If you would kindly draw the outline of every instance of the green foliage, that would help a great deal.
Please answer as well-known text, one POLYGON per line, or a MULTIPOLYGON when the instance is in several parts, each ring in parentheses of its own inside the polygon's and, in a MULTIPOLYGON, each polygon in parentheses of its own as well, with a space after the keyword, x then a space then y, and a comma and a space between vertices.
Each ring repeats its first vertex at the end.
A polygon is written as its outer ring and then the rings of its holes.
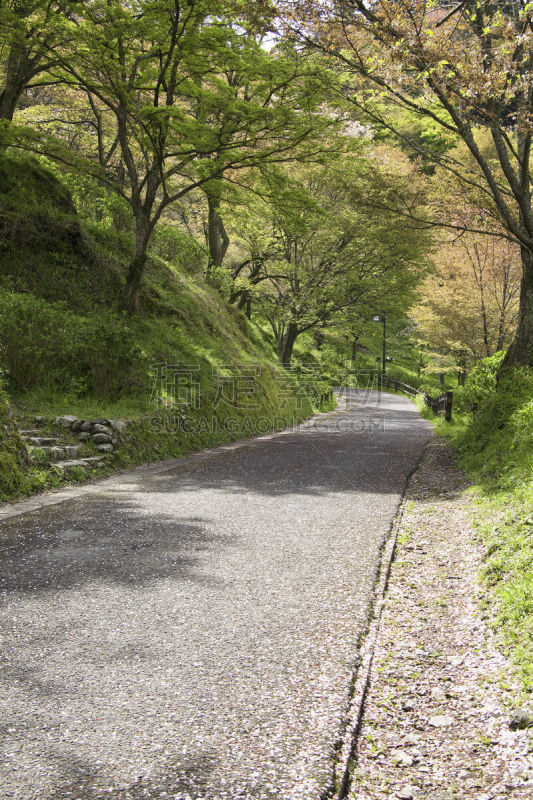
POLYGON ((63 302, 51 303, 29 294, 0 292, 0 364, 14 391, 19 392, 38 387, 61 388, 70 394, 97 394, 108 398, 143 389, 142 378, 144 358, 140 346, 133 341, 128 321, 108 311, 102 310, 97 315, 85 317, 76 314, 63 302))
POLYGON ((433 399, 440 397, 443 391, 443 387, 437 386, 428 382, 424 381, 417 387, 420 391, 422 393, 433 399))
POLYGON ((498 373, 505 354, 504 352, 498 352, 492 356, 481 360, 474 368, 468 377, 465 386, 457 390, 454 394, 454 400, 456 405, 459 410, 468 413, 474 411, 492 396, 496 390, 498 373))
POLYGON ((164 261, 178 264, 182 268, 191 272, 199 272, 208 260, 204 249, 195 238, 185 233, 175 225, 167 224, 161 224, 156 230, 153 239, 152 252, 164 261))
POLYGON ((17 493, 23 485, 25 475, 28 465, 28 458, 26 450, 11 417, 8 399, 2 386, 0 386, 0 501, 17 493))
POLYGON ((124 241, 124 236, 97 225, 80 222, 70 194, 61 181, 34 158, 0 155, 0 286, 9 291, 28 292, 51 301, 62 300, 79 310, 118 304, 121 291, 125 259, 129 258, 132 248, 131 241, 124 241))
POLYGON ((54 175, 67 192, 80 219, 94 221, 98 223, 101 227, 119 232, 133 232, 133 220, 130 207, 124 199, 90 177, 63 169, 46 157, 41 156, 34 159, 35 163, 41 164, 45 169, 47 173, 54 175))

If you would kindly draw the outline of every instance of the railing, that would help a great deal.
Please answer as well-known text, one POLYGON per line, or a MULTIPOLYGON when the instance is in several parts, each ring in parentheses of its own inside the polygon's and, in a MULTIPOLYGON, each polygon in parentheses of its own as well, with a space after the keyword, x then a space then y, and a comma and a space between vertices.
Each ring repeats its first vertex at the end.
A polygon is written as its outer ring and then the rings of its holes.
MULTIPOLYGON (((431 398, 428 394, 424 394, 424 401, 426 406, 429 407, 434 414, 444 416, 446 421, 450 422, 452 418, 453 396, 453 391, 445 391, 437 398, 431 398)), ((380 374, 378 377, 378 389, 385 387, 390 388, 413 397, 421 393, 417 389, 407 384, 389 378, 388 376, 380 374)))
POLYGON ((451 421, 452 416, 453 396, 453 391, 447 391, 437 398, 430 398, 427 394, 424 396, 425 404, 437 415, 443 415, 446 421, 451 421))

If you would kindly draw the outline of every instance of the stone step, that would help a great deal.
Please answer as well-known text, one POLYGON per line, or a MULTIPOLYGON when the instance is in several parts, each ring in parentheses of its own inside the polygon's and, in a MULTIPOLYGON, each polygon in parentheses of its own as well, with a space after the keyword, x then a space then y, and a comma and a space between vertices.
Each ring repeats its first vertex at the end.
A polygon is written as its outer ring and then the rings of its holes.
POLYGON ((42 448, 49 447, 56 445, 58 441, 58 437, 23 436, 23 437, 32 447, 38 447, 42 448))
POLYGON ((86 469, 92 466, 98 466, 105 458, 105 456, 95 456, 91 457, 55 462, 54 466, 60 469, 68 469, 74 467, 81 467, 86 469))
POLYGON ((85 460, 79 459, 71 459, 73 460, 59 461, 55 462, 54 466, 60 469, 67 470, 74 467, 80 467, 84 469, 88 469, 89 467, 85 460))
POLYGON ((18 431, 22 437, 25 438, 39 437, 40 435, 40 430, 38 429, 22 429, 18 431))
MULTIPOLYGON (((62 446, 39 446, 38 449, 48 456, 51 461, 58 461, 65 458, 71 459, 75 459, 79 458, 81 448, 79 446, 69 445, 64 445, 62 446)), ((36 449, 33 446, 31 450, 36 449)))

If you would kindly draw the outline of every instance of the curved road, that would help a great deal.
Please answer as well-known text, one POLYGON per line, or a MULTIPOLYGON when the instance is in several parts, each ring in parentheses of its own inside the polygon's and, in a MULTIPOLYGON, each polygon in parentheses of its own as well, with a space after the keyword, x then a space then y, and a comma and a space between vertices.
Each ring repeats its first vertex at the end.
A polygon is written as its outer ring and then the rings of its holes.
POLYGON ((0 543, 0 799, 5 800, 121 800, 164 797, 179 800, 318 800, 329 786, 354 672, 358 638, 365 624, 381 547, 394 518, 407 477, 419 461, 432 431, 410 401, 399 397, 351 391, 346 408, 320 417, 296 430, 219 448, 170 463, 142 469, 52 498, 54 504, 11 517, 18 509, 4 510, 0 543))

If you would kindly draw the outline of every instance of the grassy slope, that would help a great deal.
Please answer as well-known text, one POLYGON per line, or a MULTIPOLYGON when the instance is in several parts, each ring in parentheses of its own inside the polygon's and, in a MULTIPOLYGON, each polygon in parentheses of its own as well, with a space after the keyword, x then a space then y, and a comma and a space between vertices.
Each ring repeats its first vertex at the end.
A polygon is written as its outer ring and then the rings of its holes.
MULTIPOLYGON (((152 254, 140 317, 130 320, 119 311, 120 294, 130 250, 129 236, 86 224, 77 216, 68 192, 45 168, 26 159, 6 158, 0 161, 0 282, 0 364, 15 412, 25 426, 37 414, 50 417, 67 412, 82 417, 128 418, 137 421, 127 428, 126 443, 110 463, 110 469, 183 454, 216 443, 282 427, 312 414, 310 399, 300 397, 295 385, 277 365, 273 351, 259 330, 231 307, 178 257, 171 264, 152 254), (173 405, 153 366, 164 363, 194 368, 193 386, 180 388, 182 402, 173 405), (234 402, 232 392, 241 386, 243 394, 234 402), (217 389, 217 379, 224 381, 223 397, 217 389)), ((34 468, 13 484, 6 469, 0 471, 0 496, 6 499, 65 482, 53 469, 34 468)), ((3 459, 6 447, 0 443, 3 459)))
POLYGON ((451 426, 440 420, 435 421, 437 431, 457 448, 460 465, 473 476, 477 508, 475 522, 485 547, 486 557, 483 577, 487 590, 486 610, 491 618, 503 644, 512 657, 520 673, 526 692, 533 692, 533 371, 525 369, 511 369, 504 372, 494 389, 481 400, 475 413, 457 413, 451 426))

